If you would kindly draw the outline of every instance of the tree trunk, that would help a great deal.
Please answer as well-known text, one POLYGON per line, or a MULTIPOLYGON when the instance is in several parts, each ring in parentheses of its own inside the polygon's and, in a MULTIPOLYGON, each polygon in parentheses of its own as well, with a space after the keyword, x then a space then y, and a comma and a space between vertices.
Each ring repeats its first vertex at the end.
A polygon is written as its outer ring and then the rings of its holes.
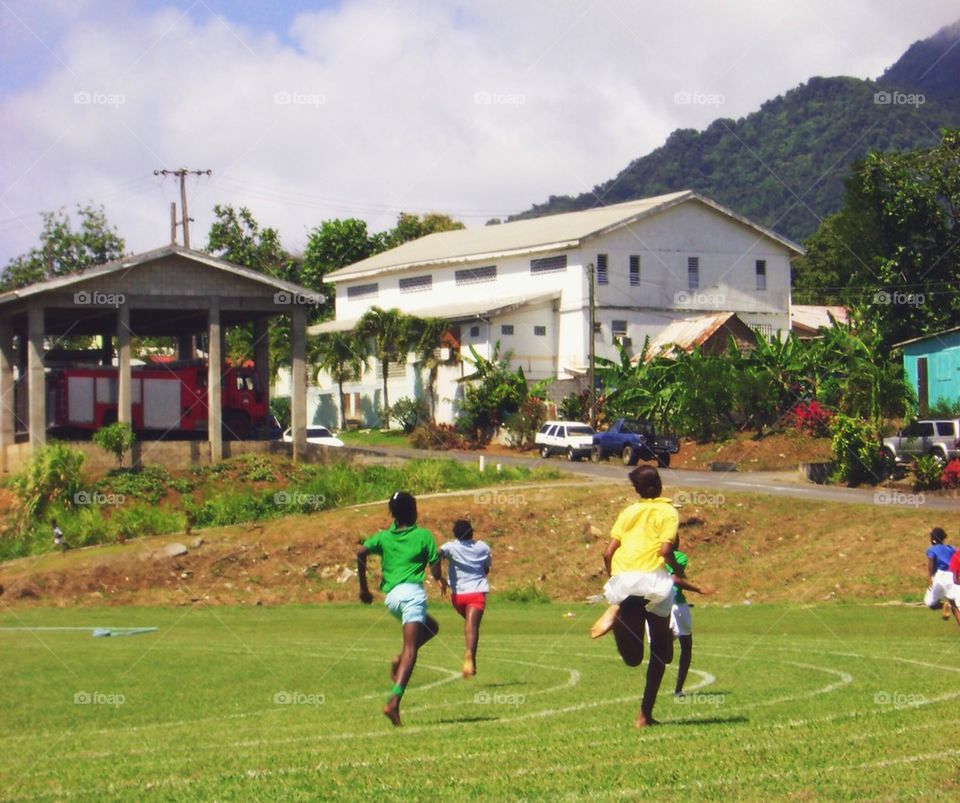
POLYGON ((388 374, 389 358, 382 360, 382 379, 383 401, 383 415, 384 419, 381 424, 382 428, 389 429, 390 412, 387 386, 388 382, 388 374))
POLYGON ((342 371, 341 373, 341 377, 338 381, 340 408, 339 412, 340 414, 340 422, 341 430, 346 430, 345 407, 345 400, 343 388, 342 371))

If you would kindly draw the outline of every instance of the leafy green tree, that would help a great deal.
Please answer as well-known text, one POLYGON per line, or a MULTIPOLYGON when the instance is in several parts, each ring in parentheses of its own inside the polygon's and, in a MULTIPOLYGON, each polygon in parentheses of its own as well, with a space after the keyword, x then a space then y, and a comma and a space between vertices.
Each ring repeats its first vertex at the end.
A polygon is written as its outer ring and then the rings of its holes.
POLYGON ((78 205, 79 227, 75 230, 67 213, 62 209, 57 212, 46 212, 42 214, 43 226, 40 236, 40 245, 11 260, 0 277, 0 291, 9 290, 57 277, 77 273, 89 267, 122 257, 126 243, 108 223, 103 207, 86 206, 82 207, 78 205))
POLYGON ((512 352, 501 353, 500 341, 496 341, 490 360, 485 358, 470 345, 470 358, 465 358, 475 366, 473 373, 464 377, 465 389, 458 426, 475 441, 484 442, 489 440, 497 428, 502 425, 519 410, 530 393, 522 368, 512 369, 511 364, 512 352))
POLYGON ((323 292, 332 300, 334 296, 333 286, 324 283, 324 277, 331 272, 367 258, 383 249, 382 238, 370 235, 365 222, 358 219, 332 219, 323 222, 310 232, 304 253, 301 280, 304 286, 323 292))
POLYGON ((359 379, 368 364, 368 356, 364 340, 351 332, 331 332, 312 339, 308 355, 308 362, 317 369, 326 372, 338 385, 340 421, 341 428, 346 427, 345 412, 345 397, 343 386, 345 382, 359 379))
POLYGON ((385 248, 393 248, 405 243, 433 233, 464 229, 466 225, 444 214, 428 213, 421 216, 409 213, 401 212, 394 228, 385 233, 383 244, 385 248))
POLYGON ((390 412, 388 389, 388 369, 391 362, 404 364, 413 345, 411 319, 396 308, 385 310, 373 305, 360 319, 355 329, 359 336, 370 340, 372 344, 372 356, 378 361, 381 371, 383 398, 381 412, 382 426, 389 426, 390 412))
POLYGON ((94 433, 92 439, 99 446, 114 456, 119 467, 123 465, 124 456, 133 446, 135 439, 131 426, 127 423, 116 422, 101 428, 94 433))
MULTIPOLYGON (((281 246, 278 230, 268 227, 262 229, 247 207, 234 208, 231 204, 214 206, 215 219, 208 235, 206 251, 236 264, 272 277, 296 283, 300 281, 301 262, 281 246)), ((269 347, 268 376, 275 376, 280 367, 290 365, 290 320, 282 314, 271 319, 268 329, 269 347)), ((254 357, 253 326, 249 325, 228 327, 226 334, 226 357, 236 362, 250 361, 254 357)), ((308 324, 321 320, 322 312, 317 308, 311 308, 308 314, 308 324)))

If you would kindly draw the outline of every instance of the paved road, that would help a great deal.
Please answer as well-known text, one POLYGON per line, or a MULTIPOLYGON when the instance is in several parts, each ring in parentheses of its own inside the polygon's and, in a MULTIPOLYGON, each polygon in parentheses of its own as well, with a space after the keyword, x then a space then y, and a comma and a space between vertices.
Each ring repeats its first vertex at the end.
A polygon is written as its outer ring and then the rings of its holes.
MULTIPOLYGON (((906 492, 890 489, 866 489, 816 485, 802 479, 797 471, 721 472, 669 469, 660 469, 664 484, 670 488, 712 491, 749 492, 791 497, 816 501, 871 505, 886 505, 907 508, 960 511, 960 500, 906 492)), ((596 480, 625 481, 626 469, 620 464, 613 461, 597 464, 586 461, 572 463, 559 456, 548 459, 519 455, 485 455, 487 465, 491 470, 495 464, 529 466, 544 465, 579 476, 596 480)), ((467 451, 430 452, 408 448, 385 446, 373 448, 354 448, 358 452, 392 457, 415 458, 429 456, 442 456, 466 462, 478 462, 479 453, 467 451)))

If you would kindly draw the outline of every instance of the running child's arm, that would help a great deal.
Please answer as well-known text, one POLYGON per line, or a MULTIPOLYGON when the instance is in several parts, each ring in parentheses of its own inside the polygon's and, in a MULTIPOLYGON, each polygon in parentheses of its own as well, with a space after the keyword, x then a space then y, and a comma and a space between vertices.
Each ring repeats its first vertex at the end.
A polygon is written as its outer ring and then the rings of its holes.
POLYGON ((936 559, 932 556, 928 556, 928 575, 930 583, 932 584, 934 577, 936 573, 936 559))
POLYGON ((713 589, 697 586, 685 578, 678 577, 674 574, 673 578, 673 582, 675 586, 686 590, 705 595, 712 595, 716 593, 713 589))
POLYGON ((361 602, 365 604, 370 604, 373 600, 372 594, 370 593, 367 582, 367 556, 369 552, 367 548, 361 546, 357 553, 357 573, 359 584, 359 597, 361 602))
POLYGON ((610 575, 612 558, 614 554, 619 547, 621 542, 614 537, 609 543, 603 555, 604 567, 607 575, 610 575))
POLYGON ((441 559, 442 555, 440 555, 435 562, 430 564, 430 568, 433 579, 439 583, 441 588, 441 595, 446 597, 447 589, 447 584, 446 580, 443 576, 441 569, 441 559))

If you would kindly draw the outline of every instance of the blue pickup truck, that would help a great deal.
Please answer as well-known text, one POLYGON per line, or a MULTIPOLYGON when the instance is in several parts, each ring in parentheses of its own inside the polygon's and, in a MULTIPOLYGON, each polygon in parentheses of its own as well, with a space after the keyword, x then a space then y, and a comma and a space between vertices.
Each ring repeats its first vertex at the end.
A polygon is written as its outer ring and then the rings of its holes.
POLYGON ((625 466, 636 465, 639 460, 656 460, 659 466, 669 467, 671 455, 679 452, 679 443, 676 438, 668 436, 658 436, 652 422, 641 420, 617 419, 609 429, 594 435, 591 456, 592 462, 599 462, 611 456, 619 456, 625 466))

